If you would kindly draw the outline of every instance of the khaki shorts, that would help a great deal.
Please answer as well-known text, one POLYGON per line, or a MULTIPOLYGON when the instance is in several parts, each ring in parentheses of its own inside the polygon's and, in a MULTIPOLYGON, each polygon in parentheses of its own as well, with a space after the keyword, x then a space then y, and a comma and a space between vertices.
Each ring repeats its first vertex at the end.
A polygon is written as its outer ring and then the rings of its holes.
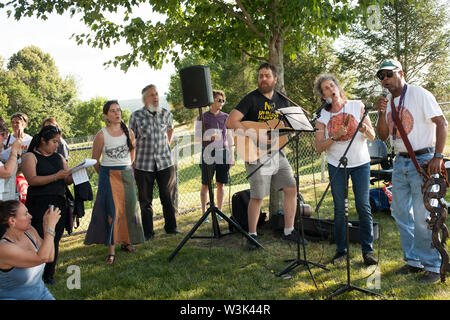
MULTIPOLYGON (((295 181, 292 169, 288 161, 283 154, 277 153, 277 154, 249 178, 250 188, 250 198, 255 199, 262 199, 269 195, 271 184, 274 186, 275 190, 280 190, 289 187, 297 186, 295 181)), ((248 164, 250 163, 245 163, 247 174, 250 174, 262 164, 258 161, 256 163, 248 164)))

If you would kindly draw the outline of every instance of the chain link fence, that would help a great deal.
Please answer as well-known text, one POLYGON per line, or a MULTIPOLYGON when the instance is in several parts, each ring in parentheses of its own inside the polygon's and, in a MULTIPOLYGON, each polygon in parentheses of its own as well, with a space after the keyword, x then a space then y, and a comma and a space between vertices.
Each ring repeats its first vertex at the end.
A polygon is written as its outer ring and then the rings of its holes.
MULTIPOLYGON (((194 133, 185 133, 174 136, 172 147, 177 176, 177 190, 175 198, 175 204, 179 215, 200 209, 201 170, 199 165, 201 146, 194 142, 194 133)), ((325 153, 319 154, 314 149, 314 133, 302 133, 299 139, 299 183, 300 189, 311 184, 328 181, 328 173, 325 153)), ((244 162, 236 156, 236 162, 229 172, 229 183, 225 188, 224 211, 225 206, 231 202, 231 198, 234 193, 249 188, 244 162)), ((75 144, 71 145, 70 153, 69 166, 72 167, 79 163, 82 159, 91 157, 92 147, 92 138, 86 139, 77 139, 75 144)), ((86 215, 82 219, 79 227, 73 233, 83 232, 87 230, 90 220, 90 215, 97 191, 98 176, 93 168, 89 168, 88 172, 94 195, 94 200, 85 202, 86 215)), ((296 169, 294 143, 290 142, 284 149, 287 157, 295 173, 296 169)), ((162 215, 162 209, 158 194, 158 189, 155 184, 153 206, 156 217, 162 215)), ((447 120, 450 120, 450 102, 440 103, 447 120)), ((378 117, 377 111, 370 111, 369 116, 374 127, 378 117)), ((390 150, 389 138, 386 143, 390 150)), ((446 148, 446 157, 450 150, 446 148)))

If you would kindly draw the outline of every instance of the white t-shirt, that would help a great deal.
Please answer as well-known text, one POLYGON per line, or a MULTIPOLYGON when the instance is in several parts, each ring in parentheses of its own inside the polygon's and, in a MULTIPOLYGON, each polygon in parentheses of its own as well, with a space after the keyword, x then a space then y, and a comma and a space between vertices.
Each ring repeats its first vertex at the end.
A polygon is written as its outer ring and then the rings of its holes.
MULTIPOLYGON (((443 115, 442 111, 433 95, 425 89, 419 86, 407 85, 403 106, 400 116, 401 121, 412 147, 414 151, 435 146, 436 138, 436 126, 430 119, 434 117, 443 115)), ((391 112, 391 103, 392 95, 390 94, 386 97, 389 99, 386 110, 386 119, 389 130, 391 144, 394 148, 395 152, 408 152, 397 128, 396 139, 393 139, 393 130, 394 124, 391 112)), ((398 107, 400 96, 393 99, 395 106, 398 107)))
MULTIPOLYGON (((24 132, 24 136, 22 140, 22 146, 23 152, 27 151, 28 148, 31 142, 33 137, 25 133, 24 132)), ((9 148, 13 144, 16 139, 13 134, 9 134, 9 135, 6 141, 7 141, 8 145, 7 147, 9 148)))
MULTIPOLYGON (((323 110, 317 121, 325 125, 325 137, 328 138, 332 137, 339 129, 342 126, 347 122, 347 135, 332 144, 327 150, 327 162, 336 167, 339 165, 339 161, 347 148, 357 128, 362 116, 361 111, 362 105, 360 100, 349 100, 338 113, 333 113, 323 110)), ((360 132, 358 132, 351 146, 346 155, 348 168, 359 166, 370 162, 370 155, 369 153, 365 135, 360 132)))
POLYGON ((131 165, 130 152, 127 143, 127 139, 125 133, 118 137, 114 137, 109 134, 106 128, 101 128, 104 136, 104 147, 103 145, 101 164, 103 166, 124 166, 131 165))

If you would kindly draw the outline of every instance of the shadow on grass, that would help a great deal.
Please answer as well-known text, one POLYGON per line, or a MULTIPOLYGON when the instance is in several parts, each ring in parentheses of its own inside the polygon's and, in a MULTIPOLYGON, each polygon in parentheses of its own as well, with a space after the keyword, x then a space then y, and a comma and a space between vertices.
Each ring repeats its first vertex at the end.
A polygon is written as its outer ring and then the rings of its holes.
MULTIPOLYGON (((297 246, 280 240, 280 235, 273 232, 267 225, 258 231, 260 235, 259 241, 267 249, 248 252, 246 248, 246 241, 240 233, 231 234, 218 239, 189 239, 169 263, 168 258, 201 216, 199 211, 177 217, 178 225, 183 234, 179 235, 168 235, 163 232, 163 220, 155 221, 156 237, 151 241, 136 245, 137 253, 131 253, 120 251, 117 245, 115 263, 111 266, 104 264, 108 249, 102 245, 83 246, 84 234, 63 239, 56 274, 57 284, 49 288, 57 299, 100 299, 114 300, 118 299, 201 300, 209 299, 232 300, 262 299, 267 300, 283 299, 322 300, 347 282, 346 265, 330 265, 329 262, 335 251, 335 246, 327 241, 311 242, 306 248, 307 260, 328 265, 329 271, 311 266, 311 272, 319 288, 315 287, 308 269, 304 266, 299 266, 290 272, 291 278, 286 280, 274 274, 284 269, 288 264, 287 260, 297 258, 297 246), (81 273, 81 289, 69 290, 65 284, 71 275, 66 272, 71 265, 79 266, 81 273)), ((425 285, 419 284, 415 275, 399 276, 394 274, 394 270, 403 265, 400 241, 394 220, 389 215, 376 213, 373 219, 381 224, 380 238, 374 242, 375 255, 379 258, 379 274, 363 265, 360 245, 352 243, 350 249, 352 284, 362 288, 367 288, 382 294, 384 299, 450 299, 446 285, 437 284, 425 285), (374 284, 374 274, 379 278, 380 290, 367 287, 374 284)), ((338 296, 337 300, 368 300, 381 298, 354 291, 338 296)), ((195 236, 212 234, 211 223, 204 223, 198 229, 195 236)), ((228 233, 228 223, 220 221, 221 232, 228 233)), ((324 206, 332 208, 331 199, 327 198, 324 206)), ((356 218, 356 212, 350 211, 351 220, 356 218)))

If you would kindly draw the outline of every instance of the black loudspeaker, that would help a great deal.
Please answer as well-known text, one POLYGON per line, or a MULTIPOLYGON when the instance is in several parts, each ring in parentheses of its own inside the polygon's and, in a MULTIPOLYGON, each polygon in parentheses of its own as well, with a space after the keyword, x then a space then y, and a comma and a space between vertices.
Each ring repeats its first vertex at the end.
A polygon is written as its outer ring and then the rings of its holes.
POLYGON ((210 70, 208 66, 195 65, 197 66, 192 66, 181 69, 179 73, 180 74, 181 86, 183 97, 184 106, 189 109, 194 108, 198 108, 207 106, 211 105, 214 101, 213 96, 211 85, 210 70))

